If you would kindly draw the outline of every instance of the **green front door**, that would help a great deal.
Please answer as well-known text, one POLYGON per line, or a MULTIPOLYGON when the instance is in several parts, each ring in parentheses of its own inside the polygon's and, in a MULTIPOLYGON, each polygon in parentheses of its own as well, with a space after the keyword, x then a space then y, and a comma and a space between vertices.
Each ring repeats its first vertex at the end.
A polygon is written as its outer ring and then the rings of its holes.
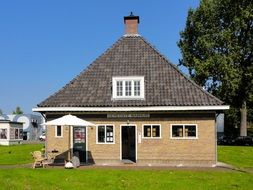
POLYGON ((78 155, 80 160, 80 162, 86 162, 86 127, 73 127, 73 153, 74 155, 78 155))

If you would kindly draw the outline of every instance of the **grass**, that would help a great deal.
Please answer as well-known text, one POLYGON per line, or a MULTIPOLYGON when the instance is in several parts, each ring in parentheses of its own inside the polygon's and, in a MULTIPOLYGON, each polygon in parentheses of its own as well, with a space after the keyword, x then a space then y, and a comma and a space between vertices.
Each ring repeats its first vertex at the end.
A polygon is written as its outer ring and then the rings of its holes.
MULTIPOLYGON (((224 170, 168 170, 148 169, 144 170, 138 169, 138 170, 102 169, 85 169, 66 170, 62 168, 51 168, 43 169, 17 168, 8 169, 0 168, 0 189, 28 189, 41 190, 45 189, 49 190, 66 189, 113 189, 129 189, 134 190, 151 189, 153 190, 172 189, 192 190, 213 189, 217 190, 222 189, 238 190, 239 189, 252 189, 253 185, 253 174, 244 172, 224 170)), ((218 146, 218 157, 220 161, 242 168, 246 168, 253 167, 253 147, 218 146)), ((33 162, 30 152, 36 150, 40 150, 43 145, 41 144, 27 144, 29 145, 4 146, 0 146, 0 165, 9 164, 18 164, 29 163, 33 162)))
MULTIPOLYGON (((253 167, 253 147, 248 146, 218 146, 218 160, 222 162, 227 163, 240 168, 248 168, 253 167)), ((32 163, 33 161, 32 156, 31 158, 30 152, 37 150, 41 150, 43 148, 43 144, 25 144, 23 145, 1 146, 0 147, 0 165, 8 165, 21 164, 32 163)))
POLYGON ((179 170, 175 171, 171 170, 124 170, 102 169, 75 170, 55 169, 38 169, 34 170, 30 169, 2 169, 0 172, 0 187, 3 189, 49 189, 96 189, 112 190, 115 189, 128 189, 135 190, 150 189, 154 190, 159 189, 184 189, 182 190, 192 189, 196 190, 201 189, 228 189, 232 190, 237 189, 252 189, 253 185, 253 175, 239 172, 217 171, 183 171, 179 170))
POLYGON ((0 146, 0 165, 10 165, 21 164, 32 163, 33 161, 33 159, 30 153, 31 152, 37 150, 39 150, 43 148, 43 144, 23 144, 25 145, 20 145, 4 146, 0 146))
POLYGON ((218 146, 218 160, 225 163, 230 164, 239 168, 253 168, 253 147, 251 146, 218 146))

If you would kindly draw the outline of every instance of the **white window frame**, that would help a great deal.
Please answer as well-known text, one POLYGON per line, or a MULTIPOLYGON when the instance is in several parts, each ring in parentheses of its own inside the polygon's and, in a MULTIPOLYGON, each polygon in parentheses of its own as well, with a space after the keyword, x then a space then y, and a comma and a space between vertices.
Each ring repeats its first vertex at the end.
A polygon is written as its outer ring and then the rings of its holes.
MULTIPOLYGON (((6 138, 0 138, 0 140, 8 140, 8 134, 9 136, 8 132, 8 128, 0 128, 0 130, 6 130, 6 138)), ((14 135, 14 137, 15 137, 15 136, 14 135)))
MULTIPOLYGON (((18 128, 14 129, 17 130, 18 130, 18 138, 15 137, 17 136, 14 136, 15 140, 19 140, 24 138, 20 138, 20 130, 24 131, 22 130, 24 129, 18 128)), ((15 133, 16 133, 16 132, 15 131, 15 133)), ((22 131, 22 133, 23 133, 23 132, 22 131)))
POLYGON ((115 144, 115 126, 112 124, 97 124, 96 127, 96 144, 115 144), (98 127, 101 126, 105 126, 105 142, 98 142, 98 127), (106 142, 106 136, 107 126, 112 126, 113 128, 113 142, 106 142))
POLYGON ((19 138, 19 139, 23 139, 23 136, 24 132, 23 128, 20 128, 18 132, 19 132, 18 136, 19 138), (20 131, 21 129, 22 131, 22 138, 20 138, 20 131))
POLYGON ((55 128, 55 137, 58 138, 62 138, 63 136, 63 126, 61 125, 56 125, 55 128), (61 126, 61 136, 58 136, 57 133, 57 126, 61 126))
POLYGON ((119 97, 123 96, 123 88, 123 81, 118 81, 120 80, 116 81, 116 96, 120 96, 119 97), (119 92, 118 89, 118 82, 121 83, 121 87, 120 90, 121 88, 121 93, 119 93, 120 94, 122 94, 122 95, 118 95, 118 93, 119 92))
POLYGON ((16 140, 20 139, 19 136, 19 128, 15 128, 14 131, 14 139, 16 140), (18 132, 17 139, 16 137, 16 129, 18 132))
POLYGON ((183 139, 198 139, 198 125, 196 124, 182 124, 178 123, 180 124, 171 124, 170 127, 170 138, 173 139, 180 139, 178 140, 183 139), (177 125, 182 125, 183 127, 183 137, 173 137, 172 134, 172 127, 175 126, 175 125, 179 126, 177 125), (196 128, 196 137, 185 137, 185 126, 195 126, 196 128))
POLYGON ((161 128, 161 124, 143 124, 142 127, 142 138, 145 139, 161 139, 162 138, 161 133, 162 135, 161 128), (144 137, 144 126, 147 126, 145 125, 150 126, 151 126, 151 137, 144 137), (153 137, 152 134, 152 130, 153 126, 159 126, 159 137, 153 137))
POLYGON ((145 97, 145 89, 144 80, 144 76, 127 76, 123 77, 112 77, 112 99, 144 99, 145 97), (140 81, 140 94, 139 96, 135 96, 134 89, 134 81, 140 81), (126 96, 125 82, 127 81, 131 81, 131 96, 126 96), (117 81, 122 81, 122 96, 117 96, 117 81))

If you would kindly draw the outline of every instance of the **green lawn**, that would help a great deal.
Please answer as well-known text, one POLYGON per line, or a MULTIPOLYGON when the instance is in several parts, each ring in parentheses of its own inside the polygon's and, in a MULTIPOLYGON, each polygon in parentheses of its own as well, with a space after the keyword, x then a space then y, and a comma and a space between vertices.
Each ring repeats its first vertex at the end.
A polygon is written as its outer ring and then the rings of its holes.
MULTIPOLYGON (((43 148, 43 144, 26 144, 24 145, 2 146, 0 146, 0 165, 5 165, 22 164, 34 162, 30 154, 30 152, 37 150, 41 150, 43 148)), ((253 167, 253 147, 247 146, 218 146, 218 160, 241 168, 244 167, 246 168, 253 167)))
POLYGON ((2 169, 0 172, 0 185, 1 189, 40 189, 38 190, 47 189, 104 189, 104 190, 123 189, 137 190, 148 189, 156 190, 169 189, 195 190, 210 189, 222 190, 227 189, 233 190, 244 189, 252 189, 253 185, 253 175, 239 172, 217 171, 188 171, 158 170, 135 170, 103 169, 74 170, 56 169, 2 169))
MULTIPOLYGON (((159 189, 180 189, 184 190, 221 189, 228 189, 232 190, 237 189, 252 189, 253 185, 253 174, 244 172, 225 170, 193 170, 186 170, 182 169, 178 170, 168 169, 159 170, 150 168, 145 170, 137 169, 139 170, 101 169, 86 169, 88 168, 80 169, 68 170, 61 168, 48 168, 44 169, 40 168, 35 170, 28 168, 17 168, 7 169, 1 168, 1 165, 8 164, 14 164, 31 163, 32 159, 30 152, 35 150, 39 150, 44 146, 41 144, 34 144, 32 145, 0 146, 0 189, 36 189, 40 190, 47 189, 104 189, 129 189, 133 190, 150 189, 154 190, 159 189)), ((253 147, 237 147, 219 146, 218 149, 219 161, 225 162, 238 167, 253 168, 253 147)))
POLYGON ((43 148, 43 144, 23 144, 25 145, 20 145, 4 146, 0 146, 0 165, 8 165, 21 164, 32 163, 33 161, 33 159, 30 153, 31 152, 36 150, 40 150, 43 148))
POLYGON ((253 146, 218 146, 218 160, 222 162, 227 163, 240 168, 253 168, 253 146))

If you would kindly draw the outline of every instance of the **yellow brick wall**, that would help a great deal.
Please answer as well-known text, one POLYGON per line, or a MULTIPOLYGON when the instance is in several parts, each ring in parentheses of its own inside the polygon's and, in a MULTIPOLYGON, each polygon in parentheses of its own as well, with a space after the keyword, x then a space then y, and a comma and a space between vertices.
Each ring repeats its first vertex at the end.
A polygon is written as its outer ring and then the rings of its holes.
MULTIPOLYGON (((137 147, 137 163, 144 164, 151 164, 155 163, 177 165, 177 164, 190 165, 210 165, 215 164, 216 156, 215 143, 215 118, 197 117, 199 118, 154 118, 130 119, 128 122, 137 126, 137 134, 142 133, 142 124, 161 124, 161 139, 141 139, 141 143, 138 142, 138 135, 136 135, 137 147), (198 128, 198 139, 170 139, 170 124, 197 124, 198 128)), ((94 161, 96 163, 120 162, 120 126, 127 123, 127 119, 111 119, 106 118, 104 119, 85 119, 96 124, 110 124, 114 125, 115 135, 115 140, 114 144, 96 144, 96 127, 88 128, 87 140, 88 142, 89 159, 94 161)), ((68 144, 68 128, 63 129, 63 138, 55 138, 55 129, 48 127, 47 134, 47 150, 57 149, 63 152, 67 150, 68 144)))
POLYGON ((67 158, 67 153, 69 149, 69 127, 67 126, 62 126, 63 128, 62 133, 62 137, 56 137, 55 134, 55 126, 47 126, 46 131, 46 151, 50 153, 51 152, 54 150, 55 150, 59 152, 54 154, 60 154, 59 158, 67 158))

